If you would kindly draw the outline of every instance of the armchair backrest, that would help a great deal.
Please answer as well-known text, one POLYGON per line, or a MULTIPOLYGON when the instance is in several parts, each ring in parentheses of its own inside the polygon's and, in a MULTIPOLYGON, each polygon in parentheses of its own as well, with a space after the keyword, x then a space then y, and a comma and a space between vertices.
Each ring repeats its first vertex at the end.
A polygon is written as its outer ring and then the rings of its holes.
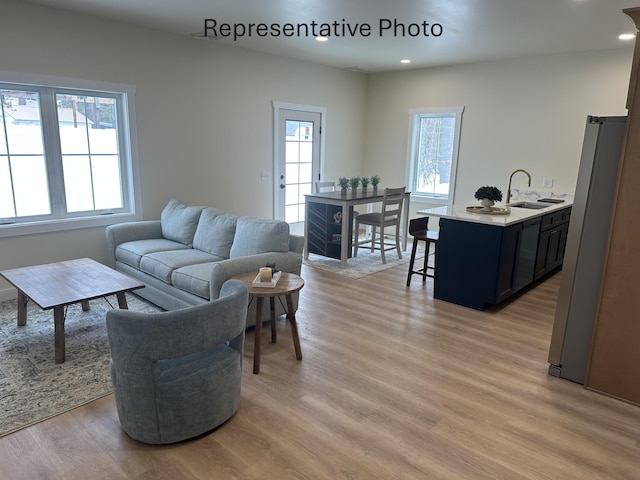
POLYGON ((152 362, 156 360, 190 355, 226 342, 231 342, 244 333, 245 328, 248 293, 245 285, 241 281, 230 280, 224 283, 218 299, 199 305, 171 311, 147 313, 116 309, 106 312, 107 329, 113 362, 117 365, 121 363, 124 369, 132 362, 136 362, 136 369, 141 368, 141 362, 152 362))

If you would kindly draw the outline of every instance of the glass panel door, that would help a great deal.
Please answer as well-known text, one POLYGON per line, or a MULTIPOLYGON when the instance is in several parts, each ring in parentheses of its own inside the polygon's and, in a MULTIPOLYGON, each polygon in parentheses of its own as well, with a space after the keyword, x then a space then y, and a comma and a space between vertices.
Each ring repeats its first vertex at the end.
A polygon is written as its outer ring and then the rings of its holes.
POLYGON ((277 177, 275 197, 276 201, 276 217, 284 220, 291 225, 305 221, 305 195, 312 192, 313 181, 318 179, 320 168, 320 137, 321 113, 291 110, 281 110, 280 114, 277 132, 277 141, 280 146, 276 172, 277 177))
POLYGON ((285 144, 285 221, 292 223, 304 221, 304 195, 312 192, 313 172, 313 156, 314 122, 295 120, 285 120, 286 137, 285 144))

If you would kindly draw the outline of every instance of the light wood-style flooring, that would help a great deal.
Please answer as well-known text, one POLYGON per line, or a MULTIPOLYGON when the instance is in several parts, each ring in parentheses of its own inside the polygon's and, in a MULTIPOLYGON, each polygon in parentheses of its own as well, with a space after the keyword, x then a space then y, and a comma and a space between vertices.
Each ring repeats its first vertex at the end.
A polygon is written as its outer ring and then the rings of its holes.
POLYGON ((424 286, 416 275, 410 288, 405 287, 407 266, 402 265, 356 281, 303 266, 306 285, 302 291, 298 315, 303 361, 296 362, 288 324, 278 321, 278 344, 269 344, 268 328, 264 330, 261 374, 251 374, 253 333, 247 334, 241 404, 238 413, 218 430, 202 438, 168 446, 148 446, 129 439, 120 428, 112 395, 0 439, 0 478, 5 479, 368 479, 532 479, 597 479, 628 480, 640 478, 640 408, 585 389, 575 383, 548 376, 546 361, 560 273, 499 309, 481 312, 433 300, 432 279, 424 286))

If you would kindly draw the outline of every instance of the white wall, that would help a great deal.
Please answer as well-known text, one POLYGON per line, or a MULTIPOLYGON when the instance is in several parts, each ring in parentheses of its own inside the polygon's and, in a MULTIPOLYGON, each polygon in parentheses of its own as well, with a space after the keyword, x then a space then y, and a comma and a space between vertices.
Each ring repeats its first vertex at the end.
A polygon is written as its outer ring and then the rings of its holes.
MULTIPOLYGON (((455 203, 475 203, 474 194, 478 187, 488 184, 500 187, 505 198, 509 173, 522 167, 532 174, 531 189, 544 192, 574 193, 586 115, 626 115, 625 105, 631 65, 632 47, 607 51, 480 63, 457 66, 370 75, 368 79, 366 140, 365 153, 367 171, 379 172, 385 184, 391 186, 404 184, 410 108, 464 106, 455 199, 455 203), (554 178, 553 189, 542 188, 543 177, 554 178)), ((513 178, 513 188, 526 188, 526 176, 519 174, 513 178)), ((412 211, 426 206, 413 201, 412 211)))
MULTIPOLYGON (((273 183, 261 181, 260 171, 273 171, 273 101, 321 106, 327 108, 326 148, 327 178, 355 174, 361 170, 367 78, 362 74, 261 54, 115 22, 9 0, 3 1, 0 34, 0 69, 11 71, 131 84, 136 86, 137 124, 144 219, 158 218, 168 199, 176 198, 195 204, 210 205, 232 213, 273 217, 273 183)), ((103 262, 107 261, 104 228, 0 239, 0 269, 87 256, 103 262)))

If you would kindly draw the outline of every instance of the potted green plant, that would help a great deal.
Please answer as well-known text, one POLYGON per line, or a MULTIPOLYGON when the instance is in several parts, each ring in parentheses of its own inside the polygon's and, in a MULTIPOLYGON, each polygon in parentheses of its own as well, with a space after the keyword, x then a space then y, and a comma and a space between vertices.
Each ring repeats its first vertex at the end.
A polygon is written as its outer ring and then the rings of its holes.
POLYGON ((363 176, 360 178, 360 182, 364 190, 365 189, 369 186, 370 181, 369 177, 363 176))
POLYGON ((360 183, 360 177, 358 176, 354 176, 356 177, 351 177, 349 180, 350 187, 355 191, 359 185, 360 183))
POLYGON ((346 192, 349 186, 349 179, 345 177, 339 177, 338 182, 339 187, 341 188, 342 192, 346 192))
POLYGON ((502 201, 502 193, 497 187, 493 186, 481 186, 475 193, 475 198, 478 199, 483 206, 483 210, 489 211, 496 201, 502 201))
POLYGON ((381 180, 379 176, 378 175, 374 175, 370 177, 371 184, 375 190, 376 189, 381 180))

